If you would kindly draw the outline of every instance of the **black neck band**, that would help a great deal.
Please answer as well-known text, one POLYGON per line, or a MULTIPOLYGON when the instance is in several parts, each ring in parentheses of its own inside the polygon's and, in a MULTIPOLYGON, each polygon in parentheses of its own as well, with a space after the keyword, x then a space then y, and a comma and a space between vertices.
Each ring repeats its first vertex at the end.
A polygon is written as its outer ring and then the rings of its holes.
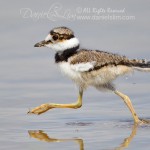
POLYGON ((67 61, 69 57, 74 56, 72 55, 76 54, 77 50, 79 49, 79 45, 75 46, 77 47, 74 47, 67 49, 62 52, 57 52, 55 55, 55 62, 58 63, 63 61, 67 61))

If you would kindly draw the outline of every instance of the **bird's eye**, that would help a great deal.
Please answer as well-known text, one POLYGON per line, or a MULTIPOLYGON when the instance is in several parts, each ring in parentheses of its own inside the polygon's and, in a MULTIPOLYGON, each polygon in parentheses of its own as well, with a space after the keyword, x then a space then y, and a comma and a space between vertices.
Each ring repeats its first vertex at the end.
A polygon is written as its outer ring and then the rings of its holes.
POLYGON ((58 35, 54 35, 53 38, 54 42, 55 41, 58 39, 58 35))

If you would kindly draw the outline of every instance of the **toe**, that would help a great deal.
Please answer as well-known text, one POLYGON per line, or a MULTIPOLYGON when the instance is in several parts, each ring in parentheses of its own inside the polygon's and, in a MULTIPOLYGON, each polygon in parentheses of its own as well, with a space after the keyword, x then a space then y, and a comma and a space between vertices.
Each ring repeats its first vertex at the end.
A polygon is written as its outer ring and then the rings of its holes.
POLYGON ((42 104, 42 105, 34 108, 27 113, 30 114, 34 114, 38 115, 43 113, 49 110, 50 109, 49 104, 42 104))

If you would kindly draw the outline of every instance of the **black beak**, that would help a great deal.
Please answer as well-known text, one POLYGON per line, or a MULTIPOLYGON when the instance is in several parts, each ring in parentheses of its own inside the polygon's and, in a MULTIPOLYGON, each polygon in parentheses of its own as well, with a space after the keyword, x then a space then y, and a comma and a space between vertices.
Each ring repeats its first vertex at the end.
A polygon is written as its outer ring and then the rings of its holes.
POLYGON ((40 42, 39 42, 34 45, 34 47, 44 47, 46 45, 46 41, 44 40, 40 42))

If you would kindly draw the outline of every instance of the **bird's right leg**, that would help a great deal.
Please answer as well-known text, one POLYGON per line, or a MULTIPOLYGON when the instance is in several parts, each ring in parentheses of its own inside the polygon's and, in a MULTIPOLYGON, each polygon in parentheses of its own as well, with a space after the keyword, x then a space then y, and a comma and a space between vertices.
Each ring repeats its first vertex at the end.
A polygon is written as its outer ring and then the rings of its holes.
POLYGON ((142 119, 139 119, 139 118, 136 113, 134 108, 129 97, 126 95, 116 90, 117 91, 114 91, 115 94, 122 98, 122 99, 125 103, 129 109, 133 117, 135 123, 138 124, 146 124, 150 123, 150 121, 142 119))
POLYGON ((38 115, 43 113, 49 110, 49 109, 56 108, 69 108, 76 109, 81 107, 82 106, 82 102, 83 90, 81 87, 79 90, 79 94, 77 102, 69 104, 61 104, 51 103, 43 104, 39 106, 34 108, 30 111, 27 113, 32 114, 37 114, 38 115))

